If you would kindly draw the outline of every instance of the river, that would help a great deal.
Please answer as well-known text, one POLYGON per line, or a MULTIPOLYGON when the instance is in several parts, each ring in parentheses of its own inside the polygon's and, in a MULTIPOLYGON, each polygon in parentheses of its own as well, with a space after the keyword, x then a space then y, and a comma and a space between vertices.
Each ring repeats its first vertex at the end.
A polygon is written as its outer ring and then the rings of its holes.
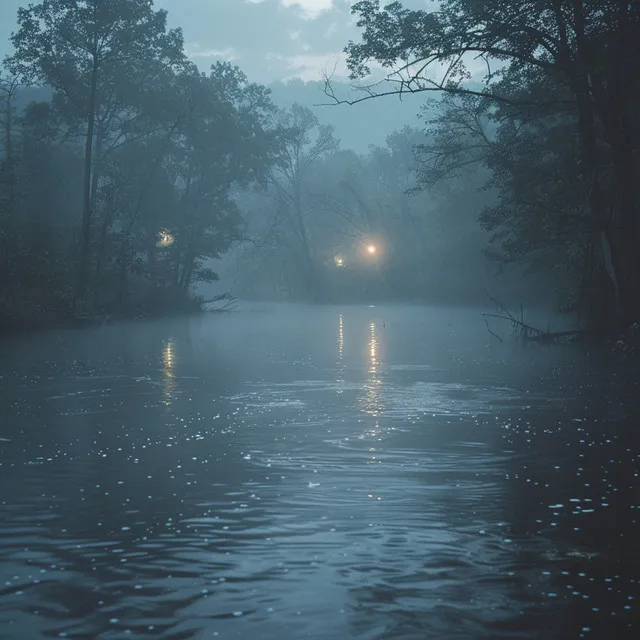
POLYGON ((577 347, 525 347, 508 338, 508 327, 491 326, 506 339, 501 343, 489 334, 478 310, 368 306, 246 305, 238 311, 25 336, 0 344, 2 397, 0 429, 0 638, 158 638, 460 640, 511 638, 560 639, 638 637, 640 497, 637 392, 629 366, 577 347))

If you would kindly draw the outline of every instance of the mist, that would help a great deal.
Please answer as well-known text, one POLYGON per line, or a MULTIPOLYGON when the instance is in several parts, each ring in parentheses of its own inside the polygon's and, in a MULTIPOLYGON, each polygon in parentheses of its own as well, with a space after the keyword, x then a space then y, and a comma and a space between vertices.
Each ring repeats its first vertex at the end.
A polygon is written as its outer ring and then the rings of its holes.
POLYGON ((547 0, 540 2, 445 0, 441 2, 168 0, 10 0, 0 6, 0 138, 0 559, 4 585, 0 630, 2 638, 109 637, 293 639, 623 638, 637 635, 640 562, 633 535, 637 527, 640 316, 639 80, 630 70, 640 54, 640 9, 635 3, 547 0))

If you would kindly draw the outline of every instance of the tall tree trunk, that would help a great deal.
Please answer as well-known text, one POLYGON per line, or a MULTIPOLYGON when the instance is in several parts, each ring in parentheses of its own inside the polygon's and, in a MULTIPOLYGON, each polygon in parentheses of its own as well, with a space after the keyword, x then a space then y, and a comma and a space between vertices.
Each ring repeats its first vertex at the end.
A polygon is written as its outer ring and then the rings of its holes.
POLYGON ((305 222, 303 212, 301 190, 301 179, 298 175, 295 180, 294 201, 294 212, 298 229, 305 266, 307 273, 307 279, 310 290, 311 296, 314 302, 320 302, 322 298, 322 293, 320 289, 320 283, 314 259, 312 254, 305 222))
POLYGON ((610 146, 614 180, 616 210, 614 231, 612 235, 615 243, 614 248, 619 268, 621 306, 625 325, 640 319, 640 232, 638 216, 637 165, 634 150, 633 103, 631 90, 634 80, 628 76, 628 68, 634 64, 638 40, 640 35, 637 23, 631 20, 627 1, 618 0, 618 10, 609 33, 602 73, 596 75, 593 83, 596 102, 604 127, 605 137, 610 146))
POLYGON ((93 143, 94 141, 95 119, 97 104, 98 55, 94 51, 90 87, 84 163, 83 188, 82 235, 76 299, 82 303, 85 296, 88 282, 88 270, 90 266, 91 240, 92 196, 93 143))
POLYGON ((157 300, 158 287, 157 286, 158 282, 157 273, 157 250, 153 235, 151 235, 151 241, 150 241, 147 253, 148 258, 149 284, 148 302, 150 310, 154 310, 157 300))
POLYGON ((196 256, 195 243, 199 227, 198 221, 194 221, 194 223, 190 236, 184 249, 184 261, 180 281, 179 288, 182 293, 188 295, 194 268, 196 256))
POLYGON ((123 250, 118 261, 119 267, 119 276, 117 300, 117 305, 120 311, 124 311, 125 303, 125 297, 127 277, 128 268, 126 250, 123 250))
MULTIPOLYGON (((105 133, 102 123, 97 128, 96 141, 93 168, 91 183, 91 211, 95 213, 96 205, 96 199, 101 169, 101 165, 102 151, 105 133)), ((96 259, 94 302, 94 307, 97 307, 99 299, 100 281, 102 266, 102 262, 106 239, 106 234, 111 216, 106 212, 101 226, 98 253, 96 259)))
POLYGON ((5 132, 5 161, 7 177, 8 204, 7 213, 12 216, 15 212, 16 196, 15 163, 13 148, 13 101, 15 94, 15 83, 12 82, 6 89, 5 132))
POLYGON ((606 204, 602 182, 601 165, 598 143, 596 112, 592 87, 595 68, 591 45, 586 34, 585 14, 582 0, 573 0, 574 10, 574 28, 576 39, 576 58, 571 80, 577 108, 581 174, 587 197, 587 205, 590 215, 588 250, 594 254, 586 260, 594 265, 585 275, 589 280, 585 282, 586 290, 586 300, 596 315, 595 323, 604 329, 610 328, 620 320, 619 274, 621 270, 613 234, 611 210, 606 204), (612 259, 608 260, 609 253, 612 259))
POLYGON ((180 289, 184 295, 188 295, 191 284, 191 280, 193 276, 193 272, 195 264, 195 258, 190 251, 188 252, 186 257, 181 280, 180 289))
POLYGON ((97 307, 99 302, 100 285, 100 281, 106 245, 107 233, 108 228, 111 221, 111 215, 106 212, 101 227, 99 244, 96 262, 96 282, 98 285, 95 290, 94 299, 94 306, 97 307))

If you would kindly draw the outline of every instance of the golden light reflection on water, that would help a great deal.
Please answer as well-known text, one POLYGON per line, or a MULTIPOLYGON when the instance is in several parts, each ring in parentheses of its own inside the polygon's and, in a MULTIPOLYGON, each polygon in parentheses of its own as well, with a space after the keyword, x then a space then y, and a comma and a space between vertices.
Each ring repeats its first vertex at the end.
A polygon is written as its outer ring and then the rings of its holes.
POLYGON ((175 354, 174 356, 175 343, 172 339, 168 340, 163 349, 162 357, 163 371, 164 377, 163 382, 164 400, 165 404, 170 404, 172 400, 172 395, 175 390, 175 384, 176 384, 174 368, 175 364, 175 354))
MULTIPOLYGON (((377 418, 375 423, 370 429, 366 429, 364 433, 365 437, 373 438, 377 438, 381 431, 379 422, 377 418)), ((373 452, 377 449, 371 447, 370 451, 373 452)))
MULTIPOLYGON (((338 383, 344 382, 344 363, 343 359, 344 353, 344 332, 343 315, 339 313, 338 326, 338 342, 337 367, 338 371, 337 380, 338 383)), ((338 395, 343 393, 343 389, 338 389, 337 391, 338 395)))
POLYGON ((379 353, 379 346, 376 332, 377 328, 375 322, 370 322, 368 329, 368 374, 365 386, 365 393, 361 401, 361 408, 364 413, 374 416, 378 416, 383 410, 380 394, 382 382, 379 376, 379 367, 380 363, 378 359, 379 353))
POLYGON ((377 365, 378 363, 376 357, 377 348, 376 331, 376 326, 374 322, 371 322, 369 326, 370 333, 369 346, 370 361, 369 365, 369 373, 375 374, 377 371, 377 365))

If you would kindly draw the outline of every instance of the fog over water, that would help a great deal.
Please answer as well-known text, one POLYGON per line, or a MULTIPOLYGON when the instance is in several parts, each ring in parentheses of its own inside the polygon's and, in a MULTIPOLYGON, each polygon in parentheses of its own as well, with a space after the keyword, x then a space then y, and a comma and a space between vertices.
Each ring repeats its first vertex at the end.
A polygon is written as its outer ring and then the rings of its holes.
POLYGON ((640 73, 640 0, 0 0, 0 640, 159 638, 163 640, 637 640, 640 636, 640 434, 640 73))
POLYGON ((640 566, 635 544, 639 452, 630 443, 635 423, 621 375, 615 374, 602 398, 592 393, 608 377, 606 355, 594 363, 576 348, 527 348, 493 339, 476 311, 426 307, 265 305, 247 303, 235 313, 46 334, 2 345, 3 419, 0 470, 2 598, 0 605, 0 636, 9 637, 316 638, 568 638, 633 633, 640 566))

